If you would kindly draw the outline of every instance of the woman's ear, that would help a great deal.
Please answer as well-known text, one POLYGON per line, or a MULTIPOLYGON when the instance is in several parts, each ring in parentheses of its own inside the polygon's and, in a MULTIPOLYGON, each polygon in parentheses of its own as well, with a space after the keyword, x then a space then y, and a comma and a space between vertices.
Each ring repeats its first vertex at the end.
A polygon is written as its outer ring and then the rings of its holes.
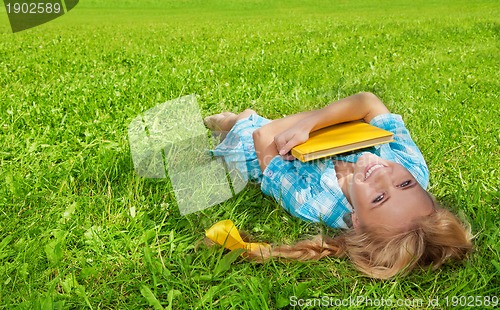
POLYGON ((357 216, 356 212, 353 211, 351 214, 351 219, 353 224, 353 228, 356 230, 358 230, 360 226, 359 219, 357 216))

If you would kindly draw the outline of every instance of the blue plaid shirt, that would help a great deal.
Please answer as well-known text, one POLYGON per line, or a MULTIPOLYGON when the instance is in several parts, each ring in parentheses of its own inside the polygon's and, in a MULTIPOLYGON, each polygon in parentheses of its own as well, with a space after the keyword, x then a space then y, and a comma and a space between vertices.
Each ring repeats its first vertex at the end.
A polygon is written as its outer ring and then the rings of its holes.
POLYGON ((344 215, 351 212, 352 208, 339 186, 333 160, 355 162, 365 152, 371 152, 384 159, 402 164, 416 179, 424 189, 428 186, 429 173, 424 158, 416 145, 413 141, 400 116, 395 114, 383 114, 372 119, 371 124, 394 133, 394 142, 365 149, 362 151, 304 163, 297 160, 287 161, 278 156, 273 159, 263 173, 260 168, 253 144, 252 132, 271 121, 254 114, 248 118, 238 121, 221 144, 212 151, 214 156, 223 156, 228 166, 238 169, 247 181, 260 182, 263 193, 272 197, 285 209, 291 214, 308 221, 317 222, 323 222, 333 228, 346 228, 347 226, 343 219, 344 215))
POLYGON ((371 124, 394 133, 394 142, 365 149, 363 151, 304 163, 297 160, 287 161, 278 156, 273 159, 263 173, 261 188, 265 194, 273 197, 291 214, 308 221, 317 222, 323 222, 331 227, 348 227, 342 217, 347 213, 352 211, 352 207, 339 186, 333 160, 345 161, 354 163, 365 152, 371 152, 384 159, 399 163, 409 170, 424 189, 428 186, 429 174, 427 166, 420 151, 412 139, 402 120, 401 116, 393 114, 382 114, 372 119, 371 124))

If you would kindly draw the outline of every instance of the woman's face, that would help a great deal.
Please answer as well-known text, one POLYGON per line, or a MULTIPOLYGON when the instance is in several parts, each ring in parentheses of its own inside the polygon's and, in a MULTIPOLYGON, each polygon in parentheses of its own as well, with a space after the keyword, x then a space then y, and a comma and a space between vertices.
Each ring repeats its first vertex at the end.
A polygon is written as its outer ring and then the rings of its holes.
POLYGON ((401 165, 396 163, 384 160, 377 156, 369 153, 366 153, 359 158, 354 167, 354 172, 348 186, 348 195, 355 211, 352 218, 354 227, 357 228, 362 226, 369 227, 373 225, 396 228, 403 228, 408 227, 415 218, 422 216, 428 215, 434 211, 434 204, 430 196, 420 185, 407 169, 401 165))

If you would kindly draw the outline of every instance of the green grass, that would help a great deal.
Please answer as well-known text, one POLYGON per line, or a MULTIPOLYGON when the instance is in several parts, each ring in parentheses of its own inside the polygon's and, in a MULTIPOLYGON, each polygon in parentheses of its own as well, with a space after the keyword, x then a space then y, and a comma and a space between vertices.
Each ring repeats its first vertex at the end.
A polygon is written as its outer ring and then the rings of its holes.
POLYGON ((289 306, 291 296, 302 298, 354 298, 423 300, 414 307, 423 308, 438 297, 442 309, 449 296, 498 296, 500 265, 497 227, 500 183, 499 120, 500 7, 496 1, 337 1, 227 1, 110 1, 84 0, 68 14, 38 27, 12 35, 3 7, 0 16, 0 308, 69 308, 116 309, 159 308, 173 309, 212 308, 275 309, 289 306), (471 223, 475 235, 475 251, 465 263, 447 265, 436 272, 424 271, 387 281, 371 280, 359 274, 347 260, 331 258, 307 263, 274 261, 263 265, 251 263, 202 244, 204 230, 220 219, 231 219, 259 240, 286 244, 322 232, 336 233, 324 227, 294 219, 252 185, 222 205, 181 217, 168 181, 143 179, 134 174, 127 138, 127 125, 136 115, 160 103, 184 95, 196 93, 204 116, 225 110, 239 111, 250 107, 271 118, 313 108, 360 91, 372 91, 382 98, 391 110, 402 115, 430 165, 432 194, 471 223))

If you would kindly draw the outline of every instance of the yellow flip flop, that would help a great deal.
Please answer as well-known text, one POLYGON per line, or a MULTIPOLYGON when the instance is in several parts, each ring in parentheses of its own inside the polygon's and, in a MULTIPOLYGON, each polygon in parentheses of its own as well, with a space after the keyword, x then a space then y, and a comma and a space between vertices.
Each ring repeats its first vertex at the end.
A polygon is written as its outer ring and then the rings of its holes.
POLYGON ((230 250, 240 249, 253 250, 266 248, 270 248, 270 245, 266 243, 248 243, 243 240, 234 224, 231 220, 223 220, 215 224, 206 231, 206 237, 218 244, 230 250))

